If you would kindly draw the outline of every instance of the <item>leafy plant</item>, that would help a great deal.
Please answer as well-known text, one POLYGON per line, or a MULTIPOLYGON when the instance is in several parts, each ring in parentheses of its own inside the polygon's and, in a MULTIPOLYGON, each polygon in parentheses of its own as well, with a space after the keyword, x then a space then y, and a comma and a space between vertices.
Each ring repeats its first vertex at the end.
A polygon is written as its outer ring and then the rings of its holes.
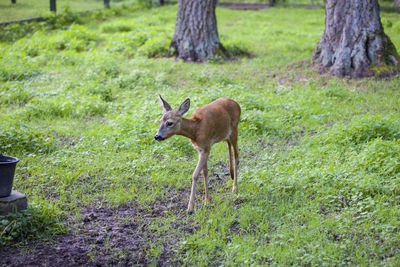
POLYGON ((2 150, 2 153, 27 153, 32 152, 45 153, 50 151, 54 149, 52 141, 52 136, 41 129, 40 127, 36 126, 27 125, 24 123, 17 122, 14 120, 18 120, 18 116, 12 120, 2 118, 0 126, 0 146, 2 150))
POLYGON ((358 167, 366 173, 375 173, 377 174, 386 180, 390 180, 400 174, 400 140, 395 140, 391 141, 382 139, 383 138, 377 138, 367 144, 363 150, 355 157, 358 167))
POLYGON ((126 32, 128 32, 132 31, 132 26, 128 24, 124 24, 120 23, 119 24, 105 25, 102 27, 102 31, 106 33, 126 32))
POLYGON ((14 105, 22 105, 27 103, 33 96, 31 92, 29 92, 19 84, 4 83, 4 84, 0 86, 0 103, 2 104, 9 105, 13 104, 14 105))
POLYGON ((339 123, 334 126, 329 131, 322 135, 323 140, 327 143, 340 144, 344 145, 345 144, 356 145, 365 143, 375 139, 379 137, 385 140, 392 140, 400 138, 400 125, 396 120, 392 119, 385 118, 381 116, 370 116, 366 115, 366 116, 355 118, 350 124, 339 123))
POLYGON ((40 240, 47 240, 56 235, 61 234, 66 232, 66 226, 61 221, 59 216, 50 208, 46 206, 40 206, 32 204, 27 209, 17 213, 10 213, 4 216, 0 216, 0 246, 16 246, 22 244, 26 244, 31 241, 40 240))
POLYGON ((231 56, 236 56, 234 57, 241 56, 250 56, 250 52, 248 46, 243 42, 239 40, 229 40, 227 41, 223 41, 224 48, 226 49, 231 56))
POLYGON ((50 40, 50 45, 59 50, 72 50, 81 51, 89 49, 94 47, 96 38, 95 35, 83 26, 74 24, 74 25, 70 26, 67 30, 60 32, 54 35, 50 40))
POLYGON ((39 74, 36 62, 31 61, 29 57, 22 53, 6 53, 7 47, 0 47, 0 60, 7 61, 7 64, 0 64, 0 81, 21 81, 26 79, 31 78, 39 74))
POLYGON ((160 34, 158 35, 153 37, 147 40, 143 45, 138 48, 137 53, 140 55, 147 57, 151 57, 166 56, 168 51, 169 46, 172 39, 165 34, 160 34))
POLYGON ((64 118, 69 117, 74 117, 95 116, 104 114, 107 110, 107 106, 103 101, 101 96, 96 95, 92 96, 68 96, 62 100, 58 97, 38 98, 33 98, 30 102, 26 104, 26 108, 22 115, 31 118, 44 118, 48 116, 64 118))

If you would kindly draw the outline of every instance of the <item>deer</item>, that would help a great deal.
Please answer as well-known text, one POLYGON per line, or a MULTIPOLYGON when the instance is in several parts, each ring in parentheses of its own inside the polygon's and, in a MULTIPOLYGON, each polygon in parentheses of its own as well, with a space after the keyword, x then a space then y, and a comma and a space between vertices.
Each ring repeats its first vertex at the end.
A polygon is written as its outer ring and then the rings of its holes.
POLYGON ((164 113, 160 121, 160 127, 154 138, 160 142, 169 138, 174 135, 180 135, 189 138, 193 146, 198 152, 199 156, 197 165, 193 173, 191 191, 187 209, 187 214, 192 214, 194 207, 196 182, 201 171, 203 171, 205 196, 204 205, 207 206, 210 202, 208 188, 208 168, 207 163, 211 148, 216 143, 226 141, 229 154, 229 169, 230 175, 233 180, 232 192, 236 194, 238 189, 237 182, 237 174, 239 162, 238 145, 238 128, 241 112, 240 105, 235 101, 226 97, 218 99, 210 103, 195 110, 190 118, 186 118, 182 116, 190 109, 190 100, 188 97, 175 111, 159 94, 158 98, 164 113))

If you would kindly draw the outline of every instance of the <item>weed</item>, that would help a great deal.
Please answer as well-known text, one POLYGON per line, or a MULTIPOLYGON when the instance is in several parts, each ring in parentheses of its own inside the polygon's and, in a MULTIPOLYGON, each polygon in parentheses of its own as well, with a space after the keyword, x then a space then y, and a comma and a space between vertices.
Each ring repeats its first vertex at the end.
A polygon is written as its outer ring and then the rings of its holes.
POLYGON ((383 140, 382 138, 378 138, 368 143, 365 147, 357 156, 355 160, 360 169, 370 174, 375 173, 386 180, 396 177, 400 172, 400 144, 398 140, 393 141, 383 140))
POLYGON ((2 118, 0 128, 0 146, 2 149, 2 153, 15 153, 19 154, 32 152, 45 153, 53 150, 52 137, 49 133, 47 133, 37 126, 27 125, 25 123, 15 122, 20 118, 16 117, 12 119, 2 118))
POLYGON ((10 213, 4 216, 0 216, 0 245, 5 246, 10 246, 25 245, 34 240, 47 240, 51 236, 65 233, 67 229, 60 219, 59 215, 55 214, 53 209, 47 206, 40 206, 32 204, 25 210, 18 213, 10 213))
POLYGON ((224 47, 228 52, 231 56, 237 57, 244 56, 250 56, 250 52, 248 46, 243 42, 239 40, 230 40, 226 42, 223 42, 224 47))
POLYGON ((356 118, 349 124, 340 123, 336 125, 326 133, 322 136, 326 136, 325 142, 329 143, 340 144, 349 144, 356 145, 364 143, 370 141, 379 137, 386 140, 392 140, 400 138, 400 126, 397 120, 388 118, 384 118, 380 116, 365 116, 356 118))

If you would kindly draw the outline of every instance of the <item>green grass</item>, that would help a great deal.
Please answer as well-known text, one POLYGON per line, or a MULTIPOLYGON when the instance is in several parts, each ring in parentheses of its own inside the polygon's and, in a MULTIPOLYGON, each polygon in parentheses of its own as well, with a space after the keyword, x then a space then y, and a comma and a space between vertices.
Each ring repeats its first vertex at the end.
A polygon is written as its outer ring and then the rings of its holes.
MULTIPOLYGON (((130 8, 125 10, 99 11, 80 19, 66 20, 75 24, 53 21, 52 26, 61 24, 61 29, 44 24, 31 25, 36 31, 27 34, 23 27, 19 29, 20 35, 12 35, 7 28, 1 29, 0 60, 0 152, 20 158, 14 188, 26 194, 33 208, 28 217, 0 218, 0 237, 3 243, 40 238, 29 231, 12 235, 10 224, 27 220, 47 222, 52 233, 64 232, 67 227, 81 220, 78 210, 84 207, 106 207, 137 206, 144 210, 169 200, 168 188, 185 191, 184 206, 187 200, 197 155, 187 138, 175 137, 161 143, 153 141, 162 112, 157 100, 159 93, 174 107, 190 96, 192 105, 188 113, 219 97, 227 96, 236 100, 243 107, 239 133, 240 162, 238 194, 229 193, 233 182, 224 174, 222 183, 211 183, 212 205, 206 208, 198 204, 192 217, 184 216, 184 208, 176 214, 171 213, 150 222, 154 232, 175 231, 180 240, 172 249, 176 260, 192 265, 383 265, 398 265, 400 249, 400 179, 400 115, 400 80, 397 76, 389 80, 370 79, 356 80, 338 79, 318 74, 308 61, 324 29, 324 10, 279 7, 257 11, 238 11, 219 8, 217 14, 220 37, 224 45, 232 51, 238 50, 251 52, 252 56, 230 61, 217 61, 204 64, 189 64, 164 57, 173 33, 177 6, 168 6, 155 9, 130 8), (196 225, 194 233, 181 233, 169 226, 179 220, 196 225)), ((218 144, 213 147, 209 163, 211 181, 226 171, 227 153, 225 144, 218 144)), ((385 30, 399 50, 400 46, 400 14, 382 14, 385 30)), ((163 239, 158 239, 145 256, 157 260, 163 239)), ((197 198, 204 195, 199 181, 197 198)), ((52 235, 42 229, 44 236, 52 235)))
MULTIPOLYGON (((48 0, 37 0, 33 1, 27 0, 16 0, 16 4, 12 4, 10 0, 0 0, 0 22, 10 21, 17 20, 40 17, 50 15, 50 5, 48 0)), ((92 0, 88 1, 70 0, 65 0, 61 1, 56 1, 57 14, 61 14, 69 10, 75 12, 80 12, 99 9, 104 9, 104 4, 103 0, 92 0)), ((111 5, 117 5, 124 0, 119 1, 111 1, 111 5)))

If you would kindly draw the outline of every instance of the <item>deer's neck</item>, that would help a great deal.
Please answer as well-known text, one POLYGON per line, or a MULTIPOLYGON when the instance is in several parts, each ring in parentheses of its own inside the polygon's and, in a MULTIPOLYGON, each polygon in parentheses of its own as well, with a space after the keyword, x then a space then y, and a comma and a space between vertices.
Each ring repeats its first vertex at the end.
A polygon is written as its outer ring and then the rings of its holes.
POLYGON ((198 122, 192 119, 190 119, 182 118, 181 127, 181 129, 179 133, 178 134, 186 137, 191 139, 192 140, 196 140, 196 135, 198 126, 198 122))

